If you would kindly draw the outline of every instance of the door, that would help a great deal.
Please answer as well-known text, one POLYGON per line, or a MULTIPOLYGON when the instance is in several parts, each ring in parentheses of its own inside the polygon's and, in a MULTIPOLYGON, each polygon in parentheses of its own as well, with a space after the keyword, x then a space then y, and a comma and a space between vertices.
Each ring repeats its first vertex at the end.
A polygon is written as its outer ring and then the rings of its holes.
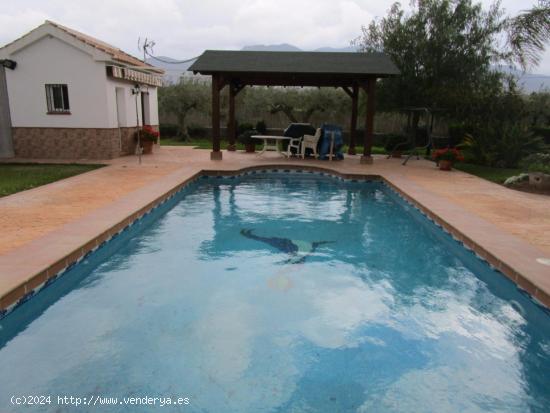
POLYGON ((150 110, 149 97, 149 93, 147 92, 141 92, 141 99, 142 119, 143 125, 150 125, 150 110))

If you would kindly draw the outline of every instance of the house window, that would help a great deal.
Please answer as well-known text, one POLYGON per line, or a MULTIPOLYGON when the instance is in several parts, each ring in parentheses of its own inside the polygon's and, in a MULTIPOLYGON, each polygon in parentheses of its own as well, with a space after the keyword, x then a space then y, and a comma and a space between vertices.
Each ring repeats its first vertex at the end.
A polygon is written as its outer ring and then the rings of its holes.
POLYGON ((69 99, 68 94, 68 89, 66 84, 46 84, 46 93, 47 107, 48 113, 70 113, 69 99))

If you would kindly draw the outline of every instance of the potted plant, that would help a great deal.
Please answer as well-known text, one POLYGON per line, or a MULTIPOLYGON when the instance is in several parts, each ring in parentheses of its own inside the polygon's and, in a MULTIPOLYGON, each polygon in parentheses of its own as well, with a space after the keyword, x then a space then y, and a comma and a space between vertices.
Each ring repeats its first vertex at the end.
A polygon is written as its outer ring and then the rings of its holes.
POLYGON ((255 146, 257 142, 257 140, 251 137, 256 134, 258 133, 256 131, 252 129, 242 133, 238 138, 239 142, 244 145, 246 154, 247 153, 254 153, 255 151, 255 146))
POLYGON ((443 149, 439 149, 434 152, 432 156, 438 165, 440 169, 447 171, 451 170, 454 163, 458 161, 463 161, 464 159, 463 155, 458 149, 454 148, 445 148, 443 149))
POLYGON ((255 146, 258 141, 251 136, 258 134, 257 132, 251 124, 244 123, 238 125, 238 141, 245 146, 245 152, 250 153, 255 153, 255 146))
MULTIPOLYGON (((153 151, 153 145, 157 142, 160 135, 158 131, 156 131, 149 125, 144 125, 139 132, 139 139, 142 149, 142 154, 151 154, 153 151)), ((137 132, 135 138, 137 142, 138 137, 137 132)))

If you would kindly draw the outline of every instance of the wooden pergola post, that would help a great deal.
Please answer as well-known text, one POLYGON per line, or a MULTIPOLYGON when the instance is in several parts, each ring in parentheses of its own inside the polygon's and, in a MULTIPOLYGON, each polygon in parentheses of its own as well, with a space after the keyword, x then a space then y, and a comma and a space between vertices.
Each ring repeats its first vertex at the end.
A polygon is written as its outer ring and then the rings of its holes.
POLYGON ((350 142, 348 152, 349 155, 355 155, 356 153, 355 147, 356 143, 357 125, 358 107, 358 103, 359 89, 357 84, 354 84, 352 88, 352 94, 351 96, 352 100, 352 104, 350 132, 350 142))
POLYGON ((228 151, 236 151, 236 142, 235 144, 236 136, 235 111, 235 105, 236 87, 233 83, 229 83, 229 104, 228 123, 227 127, 228 133, 228 140, 229 142, 227 148, 228 151))
POLYGON ((376 78, 371 77, 368 81, 366 90, 367 94, 367 107, 365 121, 364 141, 363 146, 363 154, 361 158, 361 163, 365 163, 369 164, 372 163, 372 159, 371 152, 373 142, 374 128, 375 100, 376 78))
POLYGON ((220 77, 217 73, 212 76, 212 134, 213 150, 211 153, 211 160, 222 160, 222 153, 220 150, 220 82, 220 77))
POLYGON ((356 143, 357 125, 358 105, 359 87, 355 82, 351 89, 346 86, 341 87, 347 95, 352 99, 352 109, 350 125, 350 138, 349 145, 348 154, 353 155, 357 154, 355 148, 356 143))
POLYGON ((235 109, 235 98, 245 85, 238 84, 234 81, 229 81, 229 100, 228 127, 228 141, 229 141, 227 149, 229 151, 236 151, 236 132, 235 109))

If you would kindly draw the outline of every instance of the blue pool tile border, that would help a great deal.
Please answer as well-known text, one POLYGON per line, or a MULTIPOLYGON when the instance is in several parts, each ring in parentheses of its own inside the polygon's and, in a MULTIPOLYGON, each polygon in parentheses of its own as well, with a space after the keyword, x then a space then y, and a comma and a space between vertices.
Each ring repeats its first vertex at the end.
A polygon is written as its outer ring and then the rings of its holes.
MULTIPOLYGON (((263 176, 268 174, 275 175, 307 174, 334 179, 342 182, 355 183, 364 183, 379 182, 383 184, 400 204, 411 207, 435 226, 467 252, 474 255, 478 260, 487 265, 495 272, 507 280, 514 283, 517 289, 550 316, 550 308, 540 301, 528 291, 523 288, 513 279, 494 265, 466 243, 445 227, 438 219, 437 215, 428 213, 412 199, 404 194, 381 176, 371 175, 341 174, 337 172, 300 167, 290 169, 287 165, 283 168, 263 167, 259 166, 236 171, 201 171, 155 201, 149 209, 137 214, 136 218, 130 221, 115 233, 108 236, 97 245, 85 252, 65 267, 48 277, 44 282, 27 292, 15 302, 4 308, 0 308, 0 320, 24 303, 71 271, 77 264, 91 257, 101 251, 122 234, 126 233, 136 225, 142 224, 146 219, 152 221, 156 218, 159 208, 164 207, 167 211, 172 207, 167 204, 176 201, 176 197, 182 197, 197 185, 199 181, 213 179, 225 179, 232 180, 241 177, 261 174, 263 176)), ((114 228, 122 223, 118 223, 114 228)))
POLYGON ((472 247, 462 240, 457 237, 455 233, 447 228, 438 221, 439 218, 435 214, 431 215, 429 214, 420 206, 409 197, 404 195, 398 190, 384 180, 385 186, 390 189, 392 194, 400 201, 412 207, 417 212, 427 219, 427 221, 434 225, 445 235, 458 244, 463 249, 474 257, 480 262, 486 265, 503 279, 514 284, 517 290, 539 307, 542 308, 545 313, 550 316, 550 308, 543 303, 536 297, 528 291, 520 286, 515 280, 480 254, 472 247))

